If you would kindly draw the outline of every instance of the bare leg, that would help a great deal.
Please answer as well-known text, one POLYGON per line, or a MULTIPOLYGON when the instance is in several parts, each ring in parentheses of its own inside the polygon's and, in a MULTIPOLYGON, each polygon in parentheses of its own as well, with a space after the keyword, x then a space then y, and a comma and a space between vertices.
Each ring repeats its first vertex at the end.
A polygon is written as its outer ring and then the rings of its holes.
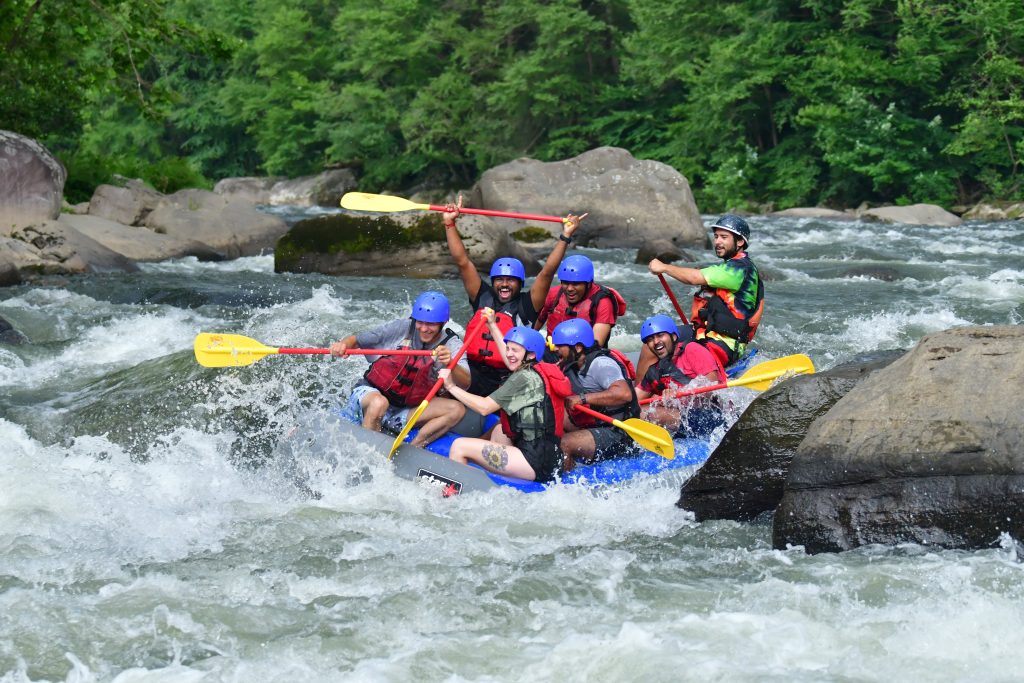
POLYGON ((453 443, 449 456, 451 460, 464 464, 472 462, 491 472, 520 479, 532 481, 536 479, 536 473, 526 460, 522 452, 515 446, 496 443, 482 439, 468 438, 459 438, 453 443))
POLYGON ((452 399, 440 398, 435 398, 428 405, 418 420, 421 425, 418 433, 411 443, 415 446, 422 447, 448 432, 453 427, 461 420, 465 413, 466 408, 463 404, 452 399))
POLYGON ((653 404, 645 410, 642 416, 643 419, 665 427, 670 433, 674 433, 679 428, 681 419, 681 414, 680 410, 657 404, 653 404))
POLYGON ((592 435, 588 429, 580 429, 576 431, 564 434, 561 440, 561 448, 564 453, 571 456, 575 459, 584 461, 592 459, 596 452, 596 444, 592 435))
POLYGON ((382 420, 390 404, 386 398, 380 393, 376 391, 370 391, 365 394, 361 400, 361 404, 363 415, 362 426, 370 431, 382 432, 382 420))

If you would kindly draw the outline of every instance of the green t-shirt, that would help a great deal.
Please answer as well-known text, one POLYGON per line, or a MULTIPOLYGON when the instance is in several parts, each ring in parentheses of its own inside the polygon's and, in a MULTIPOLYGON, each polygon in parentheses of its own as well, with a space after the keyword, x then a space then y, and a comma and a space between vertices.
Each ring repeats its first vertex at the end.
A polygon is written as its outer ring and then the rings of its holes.
POLYGON ((535 404, 542 400, 545 393, 545 388, 543 380, 537 372, 524 369, 512 373, 506 381, 494 392, 490 396, 507 414, 513 414, 528 406, 535 404))

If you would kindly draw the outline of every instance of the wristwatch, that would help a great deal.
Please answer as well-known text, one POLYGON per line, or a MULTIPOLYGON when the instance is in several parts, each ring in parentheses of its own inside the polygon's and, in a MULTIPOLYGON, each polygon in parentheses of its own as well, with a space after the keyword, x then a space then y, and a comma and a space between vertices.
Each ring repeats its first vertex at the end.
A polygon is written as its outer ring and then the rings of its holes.
POLYGON ((587 394, 581 391, 578 395, 580 400, 580 404, 584 405, 588 405, 587 394))
POLYGON ((571 244, 573 238, 570 236, 568 237, 563 234, 560 234, 558 238, 560 240, 566 243, 567 244, 571 244))

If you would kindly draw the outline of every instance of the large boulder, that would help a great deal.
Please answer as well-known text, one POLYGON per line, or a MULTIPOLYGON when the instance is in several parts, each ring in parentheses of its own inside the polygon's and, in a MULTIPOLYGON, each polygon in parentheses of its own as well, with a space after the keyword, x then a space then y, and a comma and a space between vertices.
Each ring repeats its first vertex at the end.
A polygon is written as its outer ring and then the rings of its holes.
POLYGON ((224 254, 201 242, 177 236, 157 233, 147 228, 130 226, 95 216, 63 214, 58 220, 106 247, 135 261, 148 262, 193 256, 202 261, 217 261, 224 260, 224 254))
MULTIPOLYGON (((699 246, 705 243, 706 233, 686 178, 673 168, 660 162, 635 159, 627 150, 602 146, 571 159, 551 163, 521 158, 486 171, 471 191, 468 205, 482 208, 561 216, 569 212, 589 213, 576 234, 578 245, 598 247, 639 247, 645 243, 666 240, 681 246, 699 246)), ((505 220, 510 232, 522 227, 526 222, 505 220)), ((545 223, 544 227, 555 235, 560 228, 558 223, 545 223)))
MULTIPOLYGON (((448 250, 440 214, 392 214, 376 217, 335 214, 300 221, 279 241, 275 250, 275 271, 280 272, 314 272, 332 275, 383 276, 425 278, 453 278, 459 276, 448 250)), ((490 219, 474 215, 463 215, 458 222, 458 228, 469 257, 478 267, 487 271, 493 261, 502 256, 512 256, 522 260, 529 276, 539 272, 540 266, 527 250, 490 219)))
POLYGON ((214 193, 250 202, 254 204, 270 204, 270 194, 274 185, 284 179, 279 177, 234 177, 222 179, 216 183, 213 189, 214 193))
POLYGON ((751 520, 763 513, 773 511, 781 500, 790 462, 812 423, 827 412, 845 394, 864 378, 902 355, 903 351, 891 351, 862 356, 824 372, 793 377, 770 388, 753 400, 698 472, 682 486, 677 506, 692 511, 699 522, 708 519, 751 520))
POLYGON ((55 220, 15 229, 11 234, 13 240, 24 243, 28 249, 10 251, 22 272, 28 270, 43 274, 74 274, 104 272, 136 272, 138 268, 134 261, 106 247, 63 222, 55 220))
POLYGON ((63 165, 44 147, 34 140, 10 131, 0 130, 0 177, 3 181, 0 185, 0 236, 9 236, 13 229, 56 219, 60 214, 63 196, 63 189, 67 174, 63 165))
POLYGON ((104 184, 95 189, 88 206, 88 211, 90 215, 125 225, 142 225, 149 213, 158 206, 164 195, 146 186, 141 180, 129 180, 123 186, 104 184))
POLYGON ((828 413, 814 423, 792 459, 786 488, 774 518, 773 543, 777 548, 801 544, 809 552, 847 550, 864 544, 913 542, 955 548, 990 548, 1005 533, 1024 539, 1024 421, 1020 407, 1020 389, 1024 384, 1024 326, 958 328, 926 336, 913 350, 888 367, 872 374, 838 401, 828 413))
POLYGON ((859 214, 862 219, 890 223, 925 225, 948 227, 960 226, 963 222, 961 218, 936 205, 924 204, 915 204, 907 206, 887 206, 864 210, 859 214))
POLYGON ((163 198, 158 206, 145 218, 145 226, 157 232, 180 238, 204 243, 229 258, 252 255, 272 250, 276 242, 288 229, 286 223, 280 218, 261 212, 250 202, 223 196, 204 190, 189 189, 180 191, 163 198))

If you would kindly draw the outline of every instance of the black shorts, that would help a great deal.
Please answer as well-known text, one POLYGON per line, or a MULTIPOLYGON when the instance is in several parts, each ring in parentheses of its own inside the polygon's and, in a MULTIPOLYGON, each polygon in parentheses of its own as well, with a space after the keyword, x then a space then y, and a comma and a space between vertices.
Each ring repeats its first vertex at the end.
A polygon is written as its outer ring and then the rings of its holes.
POLYGON ((640 454, 640 449, 630 435, 622 429, 613 426, 588 428, 594 440, 596 447, 593 462, 624 456, 640 454))
POLYGON ((535 481, 542 483, 553 481, 555 477, 562 470, 563 453, 558 442, 544 439, 538 439, 530 441, 521 441, 513 444, 522 451, 526 460, 535 472, 535 481))

